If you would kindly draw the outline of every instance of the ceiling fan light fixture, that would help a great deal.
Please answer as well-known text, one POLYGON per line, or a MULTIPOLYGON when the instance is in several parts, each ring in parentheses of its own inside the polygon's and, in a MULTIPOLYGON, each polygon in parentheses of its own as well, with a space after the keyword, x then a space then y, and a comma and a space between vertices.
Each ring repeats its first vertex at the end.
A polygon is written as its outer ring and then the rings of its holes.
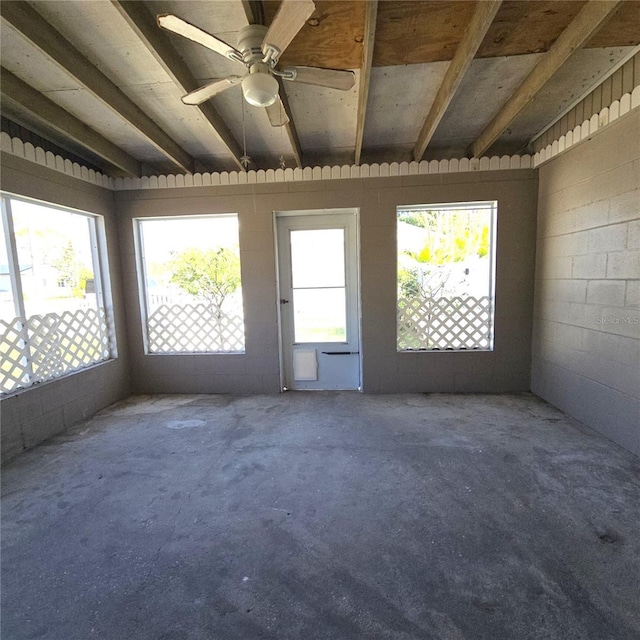
POLYGON ((268 107, 275 103, 279 92, 279 85, 276 79, 271 75, 267 73, 251 73, 242 80, 242 88, 243 94, 247 102, 252 105, 262 107, 268 107))

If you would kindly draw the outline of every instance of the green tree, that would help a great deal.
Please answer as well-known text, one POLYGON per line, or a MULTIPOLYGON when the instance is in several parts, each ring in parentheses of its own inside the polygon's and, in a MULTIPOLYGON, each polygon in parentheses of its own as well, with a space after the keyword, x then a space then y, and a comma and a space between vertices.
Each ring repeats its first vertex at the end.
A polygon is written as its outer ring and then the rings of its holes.
POLYGON ((170 282, 175 284, 188 293, 205 301, 211 308, 218 319, 222 317, 222 307, 227 297, 236 291, 241 285, 240 266, 239 258, 236 252, 228 248, 221 248, 204 251, 197 248, 189 248, 176 255, 172 260, 169 266, 172 273, 170 282))
POLYGON ((69 240, 62 249, 60 255, 52 261, 52 265, 59 274, 59 280, 65 283, 65 286, 70 287, 76 286, 78 278, 78 261, 76 251, 71 240, 69 240))
POLYGON ((400 267, 398 270, 398 285, 400 296, 404 298, 414 298, 423 295, 420 284, 419 270, 416 268, 410 268, 400 267))
POLYGON ((74 297, 82 297, 85 293, 87 279, 90 279, 94 277, 92 270, 88 269, 81 261, 74 246, 72 241, 68 240, 57 257, 51 261, 51 266, 56 269, 59 275, 59 281, 63 282, 66 287, 72 288, 74 297))

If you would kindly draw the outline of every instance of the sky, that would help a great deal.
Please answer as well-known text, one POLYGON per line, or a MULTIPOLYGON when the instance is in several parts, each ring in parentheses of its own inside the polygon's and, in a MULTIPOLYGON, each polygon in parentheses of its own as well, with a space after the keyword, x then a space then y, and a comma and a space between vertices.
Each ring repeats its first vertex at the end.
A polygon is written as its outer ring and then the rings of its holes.
POLYGON ((221 247, 238 247, 238 219, 236 215, 217 215, 209 217, 188 217, 142 220, 140 224, 144 246, 145 257, 147 264, 156 263, 162 263, 168 261, 174 253, 179 253, 188 248, 213 249, 221 247))

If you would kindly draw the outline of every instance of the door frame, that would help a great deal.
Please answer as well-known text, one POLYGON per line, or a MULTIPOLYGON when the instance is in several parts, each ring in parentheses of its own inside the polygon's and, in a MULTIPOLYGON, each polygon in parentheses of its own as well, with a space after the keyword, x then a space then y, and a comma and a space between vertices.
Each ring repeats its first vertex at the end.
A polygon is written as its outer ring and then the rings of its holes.
POLYGON ((280 253, 278 227, 278 220, 284 218, 309 218, 336 215, 353 215, 355 231, 353 260, 355 269, 356 294, 355 307, 356 317, 354 321, 358 328, 359 342, 358 367, 359 385, 357 391, 362 392, 363 386, 363 365, 361 294, 360 232, 360 209, 356 207, 344 207, 338 208, 308 209, 278 211, 274 210, 272 219, 275 256, 276 285, 277 297, 276 302, 277 310, 279 365, 280 393, 287 391, 285 382, 284 341, 284 329, 282 317, 280 265, 280 253))

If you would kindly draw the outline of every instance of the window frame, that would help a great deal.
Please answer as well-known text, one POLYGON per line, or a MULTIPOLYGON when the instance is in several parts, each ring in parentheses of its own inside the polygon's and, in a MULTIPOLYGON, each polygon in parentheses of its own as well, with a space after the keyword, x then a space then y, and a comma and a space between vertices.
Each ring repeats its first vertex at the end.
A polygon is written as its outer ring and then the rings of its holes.
POLYGON ((142 336, 143 352, 145 356, 155 357, 160 356, 185 356, 200 355, 223 356, 246 355, 246 323, 244 311, 244 291, 241 277, 243 319, 243 342, 244 346, 243 350, 221 351, 152 351, 150 345, 148 324, 150 315, 149 310, 150 306, 147 282, 146 255, 144 234, 142 228, 143 222, 175 220, 185 221, 192 219, 199 220, 208 219, 235 218, 238 226, 238 256, 242 270, 242 262, 240 248, 240 215, 236 212, 227 212, 223 213, 210 213, 157 216, 139 216, 132 219, 136 271, 138 287, 138 296, 140 315, 140 325, 142 336))
POLYGON ((456 211, 486 208, 490 210, 489 241, 489 278, 488 297, 490 302, 489 311, 489 346, 482 348, 456 348, 450 347, 444 348, 438 347, 413 349, 409 348, 401 349, 399 343, 398 303, 400 299, 398 288, 399 254, 396 236, 396 327, 395 336, 397 353, 403 354, 410 353, 466 353, 493 352, 495 347, 496 287, 497 265, 497 232, 499 203, 497 199, 488 200, 435 203, 404 204, 396 206, 396 234, 398 229, 399 215, 403 212, 421 210, 456 211))
MULTIPOLYGON (((33 371, 32 356, 25 359, 25 375, 28 379, 25 384, 16 385, 13 389, 5 391, 0 390, 0 398, 5 398, 28 390, 37 385, 51 382, 116 359, 118 354, 115 319, 114 314, 104 216, 99 214, 41 200, 6 191, 0 189, 0 216, 4 234, 4 239, 15 318, 23 318, 28 321, 32 317, 51 313, 27 315, 14 224, 12 202, 23 202, 52 210, 84 217, 88 220, 89 238, 97 308, 103 310, 105 318, 108 357, 65 371, 61 374, 40 379, 33 371)), ((24 346, 31 346, 32 342, 27 332, 27 326, 24 322, 22 330, 27 337, 24 346)))

